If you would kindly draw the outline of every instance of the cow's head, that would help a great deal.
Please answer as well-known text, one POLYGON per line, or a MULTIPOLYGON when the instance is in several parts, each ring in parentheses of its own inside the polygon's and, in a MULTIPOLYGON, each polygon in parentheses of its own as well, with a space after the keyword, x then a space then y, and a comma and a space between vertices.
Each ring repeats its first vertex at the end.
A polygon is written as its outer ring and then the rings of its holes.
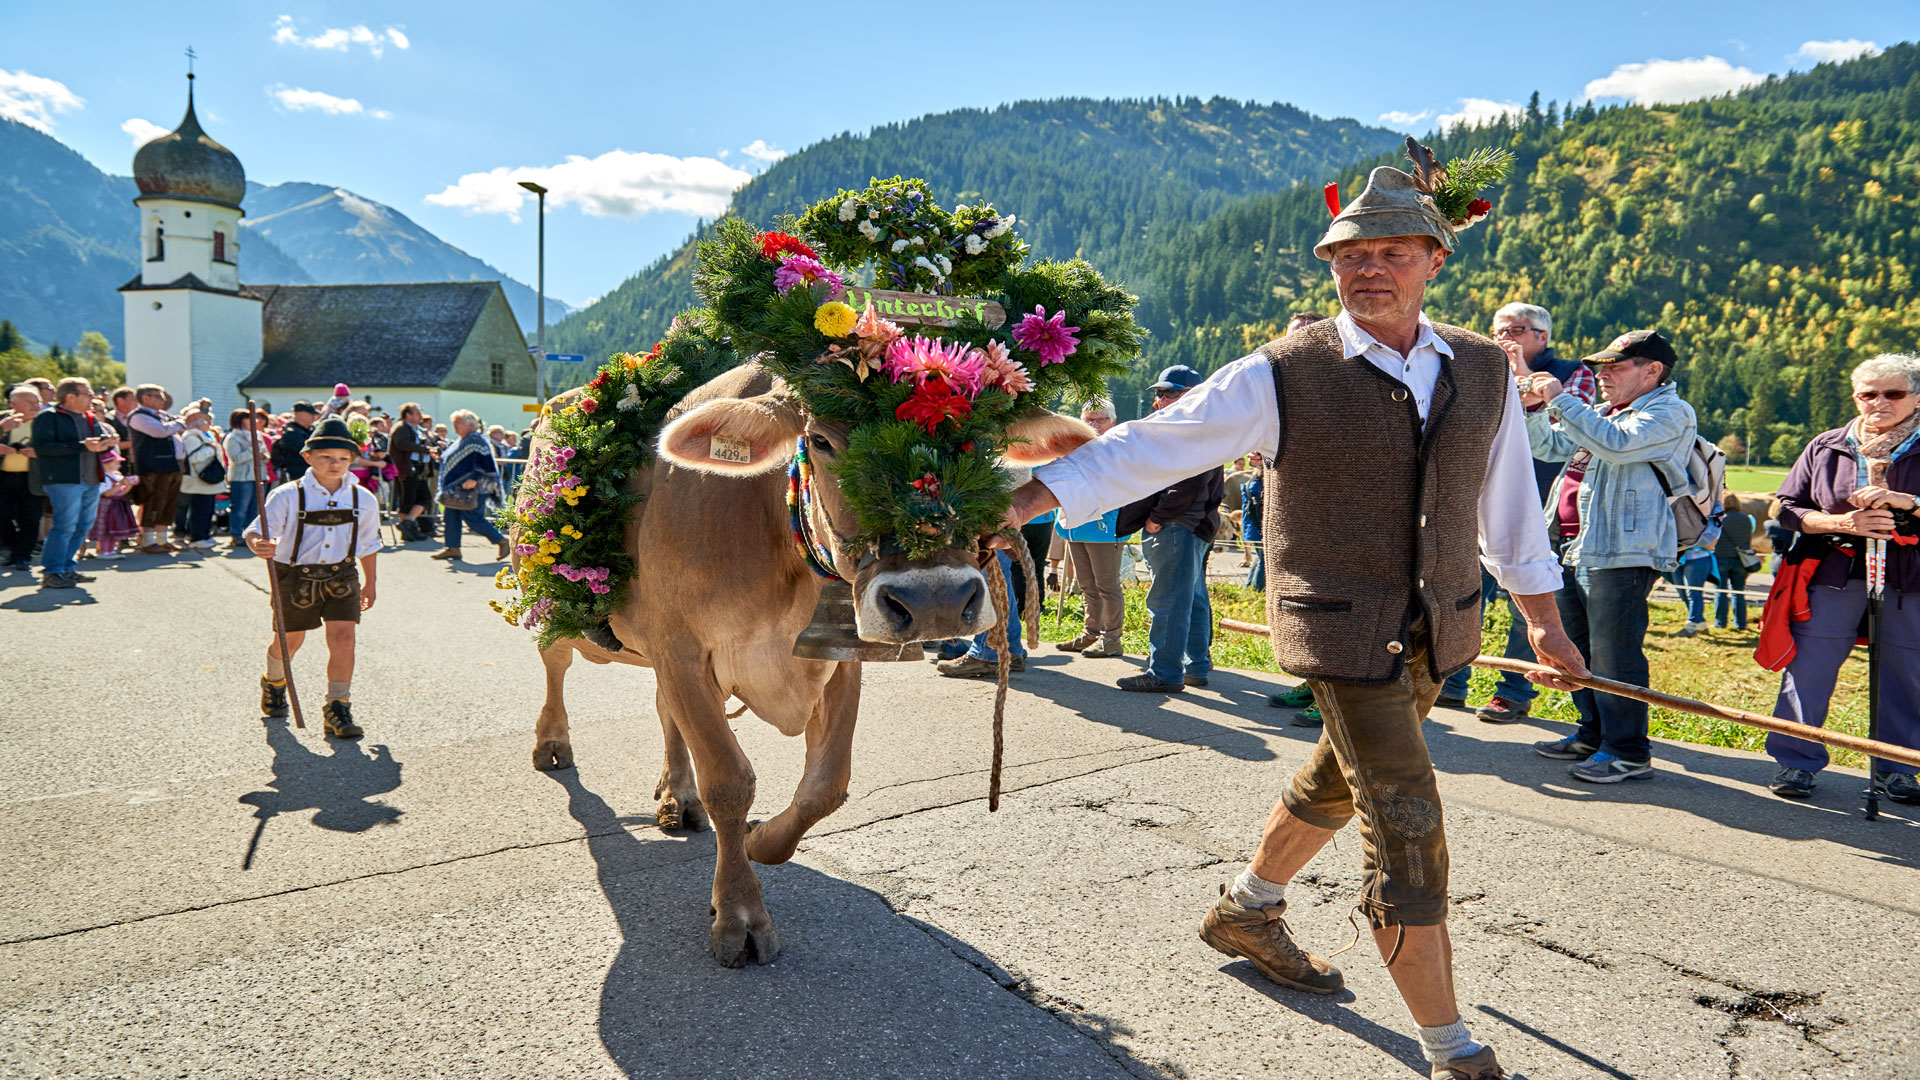
MULTIPOLYGON (((659 454, 675 465, 720 475, 751 476, 786 468, 804 438, 813 475, 809 528, 829 553, 833 571, 851 584, 856 602, 856 630, 864 640, 896 644, 971 637, 987 629, 998 619, 974 550, 964 539, 931 554, 911 558, 892 537, 865 542, 854 511, 847 501, 834 466, 852 433, 847 426, 812 418, 783 387, 756 397, 709 401, 668 424, 659 437, 659 454)), ((1008 431, 1007 460, 1030 466, 1058 457, 1095 436, 1093 430, 1078 420, 1038 410, 1016 422, 1008 431)))

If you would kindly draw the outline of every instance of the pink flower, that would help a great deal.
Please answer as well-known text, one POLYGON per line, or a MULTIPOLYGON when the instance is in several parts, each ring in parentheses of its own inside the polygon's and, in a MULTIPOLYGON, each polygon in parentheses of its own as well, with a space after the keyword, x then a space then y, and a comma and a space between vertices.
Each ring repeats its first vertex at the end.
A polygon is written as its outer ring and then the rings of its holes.
POLYGON ((1036 307, 1033 313, 1025 316, 1012 332, 1016 341, 1022 348, 1038 353, 1042 366, 1061 362, 1077 350, 1079 327, 1066 327, 1064 310, 1049 318, 1041 305, 1036 307))
POLYGON ((989 342, 984 351, 984 386, 998 386, 1010 394, 1026 393, 1034 388, 1025 366, 1012 358, 1004 346, 997 340, 989 342))
POLYGON ((836 274, 828 270, 816 259, 801 255, 788 255, 776 270, 774 278, 776 290, 783 296, 798 286, 820 283, 828 286, 830 297, 837 299, 844 290, 842 279, 836 274))
POLYGON ((911 380, 923 387, 932 379, 940 379, 970 399, 980 390, 985 374, 986 355, 981 351, 956 342, 917 336, 895 340, 887 349, 886 371, 895 383, 911 380))

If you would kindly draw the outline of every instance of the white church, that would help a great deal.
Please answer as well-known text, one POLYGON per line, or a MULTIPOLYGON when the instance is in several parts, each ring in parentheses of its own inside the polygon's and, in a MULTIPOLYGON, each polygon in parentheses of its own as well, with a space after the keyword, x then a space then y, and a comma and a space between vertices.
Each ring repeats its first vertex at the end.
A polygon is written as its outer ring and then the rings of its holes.
POLYGON ((524 338, 497 281, 432 282, 413 284, 283 285, 243 284, 240 263, 245 173, 237 156, 206 134, 195 115, 191 80, 186 113, 178 128, 141 146, 133 159, 142 253, 141 274, 120 288, 124 301, 125 350, 128 384, 156 383, 168 388, 179 408, 203 396, 211 399, 217 424, 250 396, 283 413, 297 400, 324 401, 344 381, 355 397, 397 416, 401 403, 414 400, 440 421, 457 409, 472 409, 486 422, 518 427, 526 420, 522 405, 533 400, 533 375, 524 338))

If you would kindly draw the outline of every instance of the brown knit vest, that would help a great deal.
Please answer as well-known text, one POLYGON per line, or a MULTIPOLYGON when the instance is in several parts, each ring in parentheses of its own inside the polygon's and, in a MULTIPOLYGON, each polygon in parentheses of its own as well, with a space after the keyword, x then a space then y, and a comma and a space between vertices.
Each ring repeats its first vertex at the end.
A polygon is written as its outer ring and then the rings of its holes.
POLYGON ((1424 612, 1431 635, 1430 664, 1436 681, 1469 663, 1479 652, 1481 633, 1478 505, 1494 437, 1502 419, 1509 380, 1506 356, 1489 338, 1437 323, 1432 329, 1455 353, 1441 367, 1424 430, 1409 388, 1362 357, 1344 358, 1335 323, 1329 319, 1262 346, 1273 372, 1281 424, 1279 453, 1266 472, 1265 531, 1268 615, 1277 662, 1291 674, 1338 683, 1378 685, 1400 678, 1414 619, 1424 612))

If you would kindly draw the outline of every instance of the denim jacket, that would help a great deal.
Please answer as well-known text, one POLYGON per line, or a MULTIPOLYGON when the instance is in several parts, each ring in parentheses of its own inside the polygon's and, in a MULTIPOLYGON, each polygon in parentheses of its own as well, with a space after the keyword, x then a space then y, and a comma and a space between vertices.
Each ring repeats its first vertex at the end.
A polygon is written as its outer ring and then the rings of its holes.
MULTIPOLYGON (((1686 465, 1698 427, 1693 408, 1679 397, 1676 386, 1668 382, 1606 416, 1569 394, 1559 394, 1542 409, 1527 413, 1528 436, 1536 459, 1565 462, 1581 448, 1592 454, 1577 495, 1581 529, 1566 545, 1561 558, 1566 565, 1596 569, 1650 566, 1665 573, 1677 565, 1678 532, 1667 498, 1653 470, 1658 469, 1676 491, 1687 482, 1686 465)), ((1545 511, 1550 530, 1556 523, 1557 499, 1549 499, 1545 511)))

